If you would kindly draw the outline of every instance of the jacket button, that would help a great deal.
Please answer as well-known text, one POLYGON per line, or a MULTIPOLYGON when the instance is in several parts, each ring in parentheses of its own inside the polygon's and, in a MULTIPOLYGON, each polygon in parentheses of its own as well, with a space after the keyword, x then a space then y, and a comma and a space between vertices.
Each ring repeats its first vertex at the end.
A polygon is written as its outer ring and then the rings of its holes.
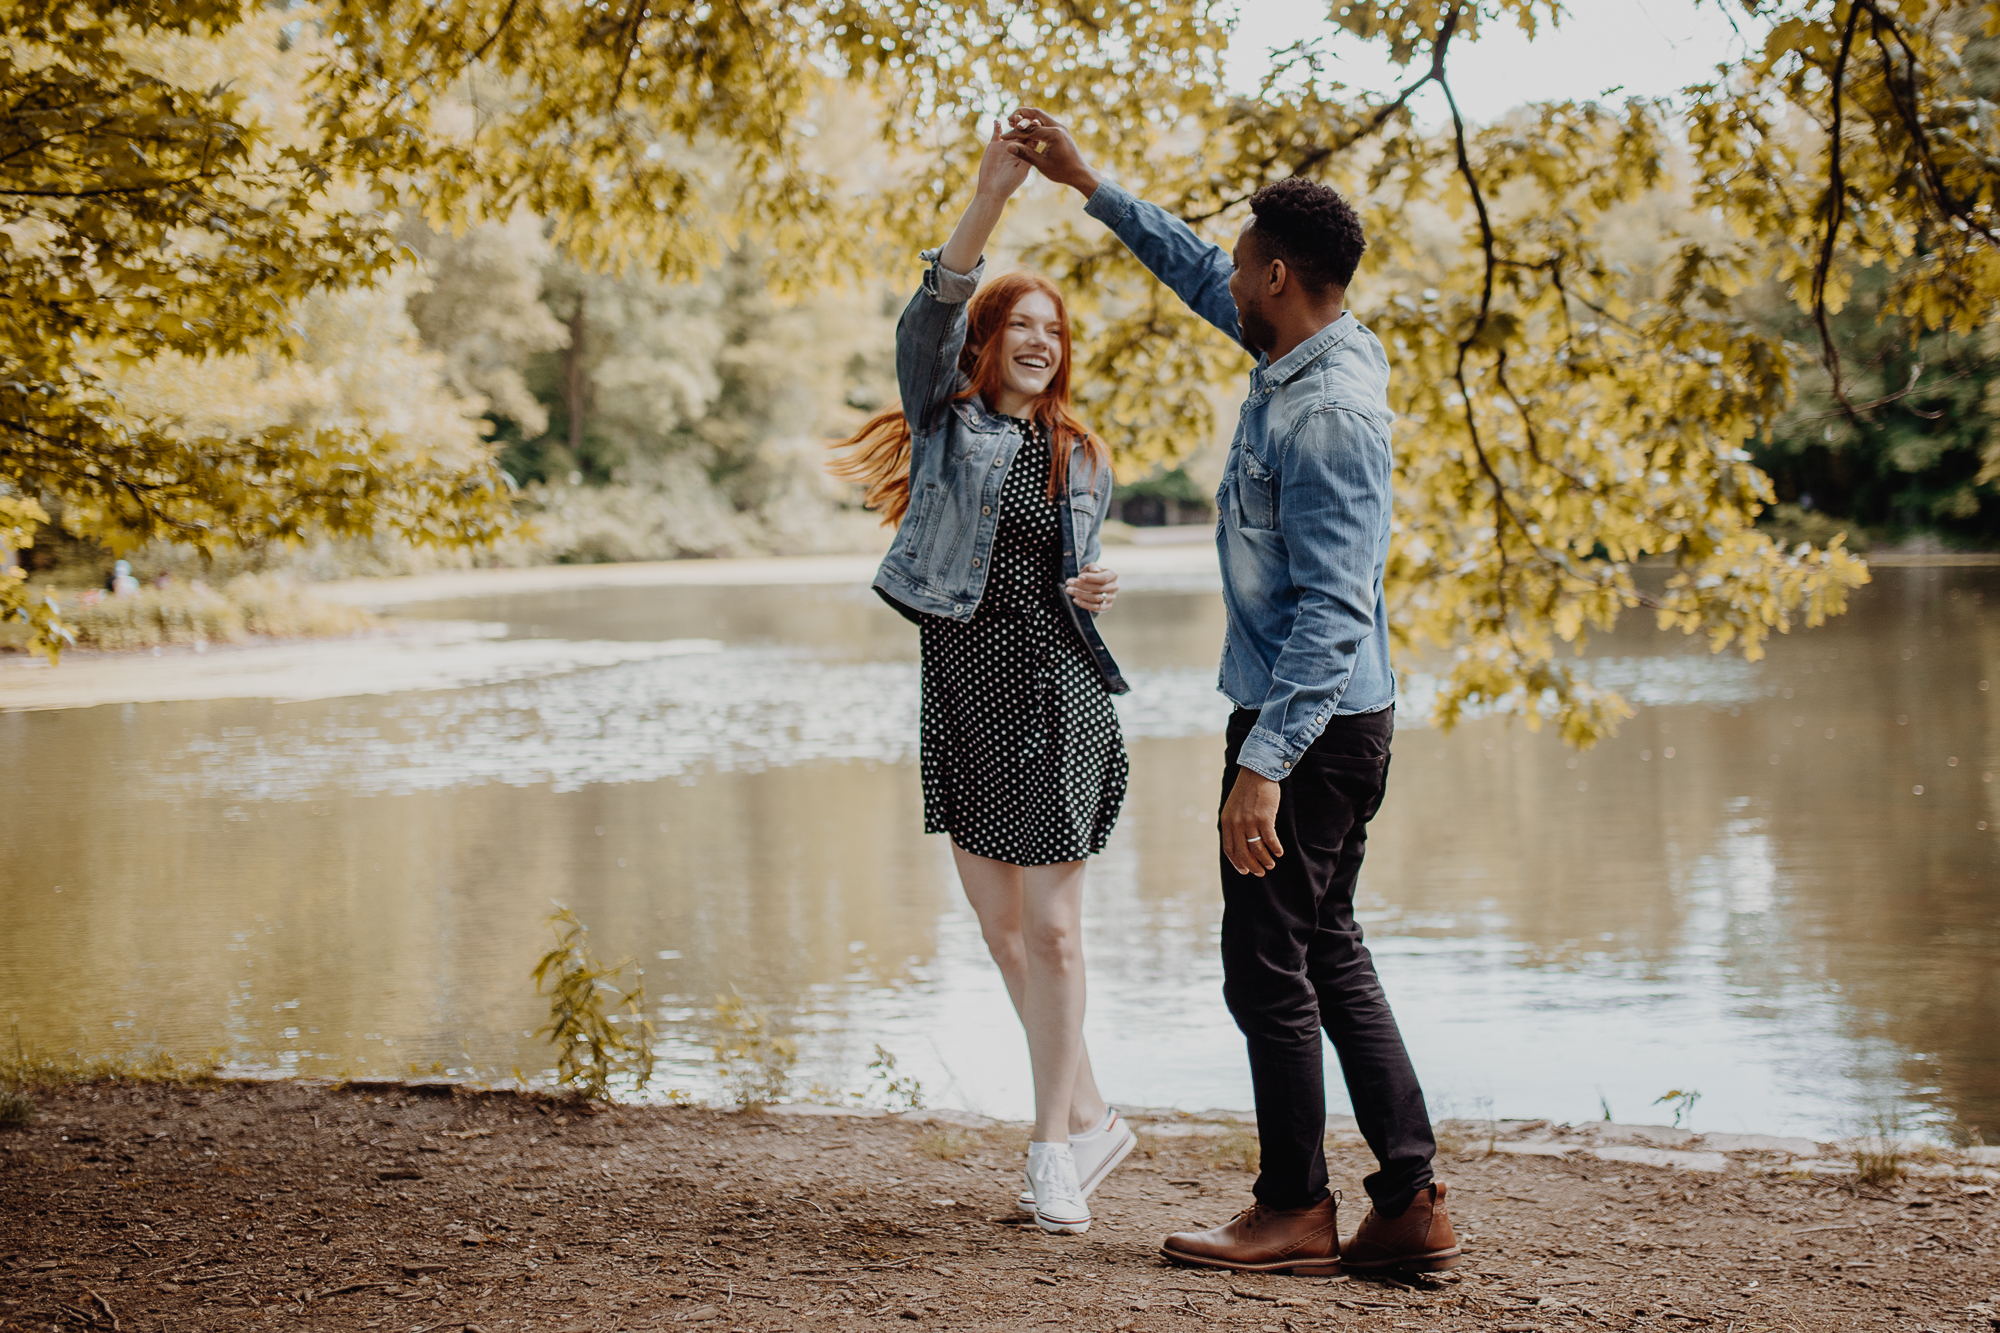
POLYGON ((1001 466, 1004 460, 1000 457, 996 457, 993 462, 992 466, 998 467, 1001 466))
POLYGON ((1293 767, 1292 761, 1283 761, 1283 767, 1288 768, 1293 767))
POLYGON ((975 567, 980 567, 982 563, 981 558, 975 557, 972 561, 972 565, 975 567))
POLYGON ((990 515, 992 511, 990 506, 982 506, 982 515, 990 515))

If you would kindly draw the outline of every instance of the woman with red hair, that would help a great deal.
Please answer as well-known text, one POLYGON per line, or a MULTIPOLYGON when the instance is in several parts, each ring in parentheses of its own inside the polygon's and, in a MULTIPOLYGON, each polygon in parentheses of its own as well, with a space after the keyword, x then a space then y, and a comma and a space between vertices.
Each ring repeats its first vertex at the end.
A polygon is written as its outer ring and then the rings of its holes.
POLYGON ((1117 597, 1117 576, 1096 563, 1112 481, 1107 449, 1073 415, 1070 405, 1071 330, 1061 295, 1045 277, 1012 272, 981 288, 983 249, 1009 197, 1031 171, 1022 148, 1002 140, 997 122, 980 167, 974 198, 942 251, 925 252, 930 267, 897 327, 899 405, 875 417, 847 442, 834 471, 866 486, 866 502, 898 530, 873 586, 884 600, 920 626, 923 684, 921 758, 927 832, 949 834, 960 879, 1028 1037, 1037 1111, 1020 1203, 1047 1232, 1081 1234, 1091 1225, 1087 1196, 1133 1147, 1133 1133, 1097 1090, 1082 1035, 1086 987, 1080 941, 1085 858, 1102 850, 1123 801, 1128 764, 1110 696, 1128 690, 1092 621, 1117 597))

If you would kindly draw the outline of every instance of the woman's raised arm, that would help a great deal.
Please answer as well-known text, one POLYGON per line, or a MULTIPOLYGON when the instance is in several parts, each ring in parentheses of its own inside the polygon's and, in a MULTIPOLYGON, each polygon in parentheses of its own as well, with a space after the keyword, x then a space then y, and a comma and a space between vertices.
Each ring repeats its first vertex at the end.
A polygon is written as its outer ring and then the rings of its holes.
POLYGON ((1002 140, 997 120, 981 161, 975 194, 942 252, 925 252, 937 261, 899 320, 896 337, 897 373, 902 408, 913 431, 922 432, 931 417, 957 388, 957 362, 966 332, 965 304, 976 290, 982 252, 1010 196, 1031 171, 1020 147, 1002 140))
POLYGON ((1001 124, 997 119, 980 163, 974 195, 938 258, 942 267, 956 274, 970 274, 975 268, 1009 198, 1032 171, 1025 147, 1003 140, 1001 124))

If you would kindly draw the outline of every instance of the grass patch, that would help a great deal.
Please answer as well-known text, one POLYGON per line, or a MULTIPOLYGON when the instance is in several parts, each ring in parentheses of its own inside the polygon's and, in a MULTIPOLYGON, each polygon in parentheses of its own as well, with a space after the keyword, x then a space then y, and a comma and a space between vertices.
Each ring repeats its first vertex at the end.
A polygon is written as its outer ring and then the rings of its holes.
POLYGON ((1910 1145, 1904 1141, 1905 1125, 1902 1116, 1896 1109, 1876 1111, 1869 1130, 1855 1139, 1851 1153, 1860 1183, 1878 1187, 1894 1184, 1909 1173, 1902 1152, 1910 1145))
POLYGON ((915 1145, 918 1151, 941 1161, 957 1161, 984 1145, 984 1138, 977 1131, 959 1126, 939 1125, 927 1130, 916 1138, 915 1145))
POLYGON ((1234 1129, 1215 1140, 1209 1150, 1210 1159, 1216 1166, 1251 1172, 1258 1170, 1261 1158, 1260 1142, 1254 1131, 1243 1129, 1234 1129))
POLYGON ((26 1127, 34 1118, 36 1107, 32 1096, 24 1091, 14 1090, 0 1090, 0 1129, 14 1129, 26 1127))
POLYGON ((215 1078, 213 1062, 189 1063, 163 1051, 142 1055, 83 1055, 75 1052, 54 1056, 17 1051, 0 1055, 0 1081, 23 1093, 32 1088, 55 1088, 94 1083, 118 1082, 187 1085, 213 1083, 215 1078))
POLYGON ((1875 1186, 1885 1186, 1901 1180, 1907 1173, 1896 1140, 1887 1136, 1859 1141, 1854 1149, 1853 1158, 1860 1183, 1875 1186))

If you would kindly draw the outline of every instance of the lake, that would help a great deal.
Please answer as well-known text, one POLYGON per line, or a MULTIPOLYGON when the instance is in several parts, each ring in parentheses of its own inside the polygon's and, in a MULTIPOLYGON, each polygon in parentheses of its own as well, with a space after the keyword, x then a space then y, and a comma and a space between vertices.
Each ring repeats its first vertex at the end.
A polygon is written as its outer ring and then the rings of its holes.
MULTIPOLYGON (((945 839, 921 833, 915 632, 859 586, 664 586, 555 591, 405 606, 400 613, 456 623, 466 651, 501 663, 488 683, 374 692, 364 666, 339 698, 229 698, 0 713, 0 1014, 32 1049, 212 1055, 243 1068, 321 1075, 431 1071, 482 1078, 541 1077, 551 1062, 530 970, 548 943, 552 901, 574 909, 599 955, 641 967, 663 1054, 655 1088, 713 1098, 717 996, 738 993, 798 1039, 798 1092, 863 1091, 878 1044, 934 1103, 1022 1119, 1031 1111, 1025 1045, 957 887, 945 839)), ((1407 667, 1389 791, 1362 879, 1363 921, 1436 1114, 1664 1121, 1663 1094, 1694 1090, 1696 1129, 1839 1135, 1882 1122, 2000 1139, 2000 694, 2000 569, 1886 568, 1829 627, 1780 638, 1753 664, 1637 621, 1592 644, 1591 671, 1642 706, 1616 737, 1581 755, 1515 722, 1476 719, 1447 734, 1420 725, 1425 680, 1407 667)), ((1251 1105, 1240 1042, 1220 1000, 1214 820, 1225 704, 1212 688, 1223 611, 1208 579, 1136 581, 1103 628, 1136 688, 1120 705, 1133 761, 1126 813, 1088 881, 1089 1035, 1101 1083, 1115 1102, 1194 1109, 1251 1105)))

